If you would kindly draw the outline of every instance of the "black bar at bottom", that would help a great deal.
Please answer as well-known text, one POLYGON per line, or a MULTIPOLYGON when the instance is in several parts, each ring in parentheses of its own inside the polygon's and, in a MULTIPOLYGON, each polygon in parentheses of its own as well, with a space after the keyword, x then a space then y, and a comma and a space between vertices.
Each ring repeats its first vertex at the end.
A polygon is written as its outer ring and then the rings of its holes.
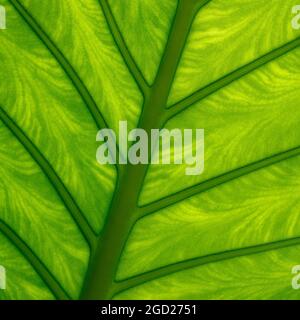
POLYGON ((46 316, 50 319, 89 319, 93 320, 104 319, 139 319, 156 318, 160 319, 165 318, 209 319, 214 317, 237 316, 242 319, 246 316, 257 316, 261 315, 261 310, 265 310, 270 314, 288 309, 290 312, 294 307, 296 311, 300 304, 296 301, 196 301, 192 300, 144 301, 129 300, 131 301, 0 301, 0 319, 34 319, 42 319, 46 316), (288 306, 283 305, 288 304, 288 306))

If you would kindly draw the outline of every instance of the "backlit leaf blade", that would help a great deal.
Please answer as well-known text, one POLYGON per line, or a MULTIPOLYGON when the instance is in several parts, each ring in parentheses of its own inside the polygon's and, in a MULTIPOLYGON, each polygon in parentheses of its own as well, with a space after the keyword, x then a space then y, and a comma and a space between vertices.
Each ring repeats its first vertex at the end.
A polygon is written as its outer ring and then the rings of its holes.
POLYGON ((300 243, 299 208, 299 113, 300 33, 291 26, 293 1, 203 0, 134 1, 104 0, 0 0, 7 13, 7 29, 0 31, 0 163, 0 264, 7 269, 7 288, 0 291, 0 299, 153 299, 297 299, 297 292, 291 288, 291 267, 299 263, 298 247, 300 243), (202 175, 189 176, 185 174, 186 165, 115 166, 98 164, 95 157, 98 144, 95 140, 98 129, 111 128, 118 134, 118 122, 127 120, 129 129, 139 126, 148 131, 157 127, 205 130, 205 169, 202 175))

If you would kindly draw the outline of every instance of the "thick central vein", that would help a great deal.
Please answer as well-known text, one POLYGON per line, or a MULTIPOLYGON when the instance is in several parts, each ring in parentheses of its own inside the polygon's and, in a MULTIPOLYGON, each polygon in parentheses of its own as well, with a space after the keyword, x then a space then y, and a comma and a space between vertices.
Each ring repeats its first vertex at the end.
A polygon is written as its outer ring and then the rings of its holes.
MULTIPOLYGON (((115 283, 115 278, 122 251, 132 227, 138 217, 136 213, 138 198, 147 169, 147 165, 134 165, 128 164, 119 179, 109 214, 100 240, 98 249, 92 259, 87 276, 84 289, 82 294, 82 298, 87 299, 108 299, 112 297, 115 283)), ((148 95, 146 96, 138 128, 144 129, 148 134, 151 129, 160 127, 162 118, 169 93, 184 46, 192 23, 195 15, 199 8, 207 3, 208 0, 199 2, 190 0, 180 0, 178 6, 163 57, 154 83, 148 95)))

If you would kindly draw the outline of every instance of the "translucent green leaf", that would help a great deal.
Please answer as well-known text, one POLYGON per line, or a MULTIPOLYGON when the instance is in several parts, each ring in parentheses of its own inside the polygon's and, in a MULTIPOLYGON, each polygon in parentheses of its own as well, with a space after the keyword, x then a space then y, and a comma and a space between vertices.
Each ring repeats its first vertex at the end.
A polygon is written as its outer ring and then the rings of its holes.
POLYGON ((291 26, 293 1, 203 0, 0 0, 6 11, 7 28, 0 31, 0 265, 6 272, 6 289, 0 288, 0 299, 298 299, 298 292, 292 288, 292 267, 299 264, 300 226, 299 212, 300 172, 300 110, 300 32, 291 26), (112 128, 118 135, 119 121, 128 121, 128 129, 138 127, 148 131, 156 128, 205 129, 205 169, 201 175, 185 175, 186 165, 99 165, 96 160, 96 135, 99 129, 112 128))

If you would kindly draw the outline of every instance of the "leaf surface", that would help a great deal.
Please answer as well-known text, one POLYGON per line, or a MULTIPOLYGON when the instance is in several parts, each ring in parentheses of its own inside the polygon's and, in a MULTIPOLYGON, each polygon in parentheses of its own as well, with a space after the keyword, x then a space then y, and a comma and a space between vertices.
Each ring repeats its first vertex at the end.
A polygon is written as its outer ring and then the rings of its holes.
POLYGON ((0 160, 0 262, 7 270, 7 290, 0 290, 0 299, 221 299, 296 299, 298 293, 291 288, 291 266, 299 264, 300 226, 299 211, 300 119, 300 33, 291 27, 293 1, 203 0, 146 0, 140 1, 122 0, 0 0, 7 13, 7 30, 0 30, 0 160), (203 175, 185 176, 186 165, 98 165, 95 156, 98 145, 95 139, 98 129, 111 128, 118 134, 118 123, 127 120, 130 129, 137 127, 150 131, 155 128, 205 129, 205 169, 203 175))

